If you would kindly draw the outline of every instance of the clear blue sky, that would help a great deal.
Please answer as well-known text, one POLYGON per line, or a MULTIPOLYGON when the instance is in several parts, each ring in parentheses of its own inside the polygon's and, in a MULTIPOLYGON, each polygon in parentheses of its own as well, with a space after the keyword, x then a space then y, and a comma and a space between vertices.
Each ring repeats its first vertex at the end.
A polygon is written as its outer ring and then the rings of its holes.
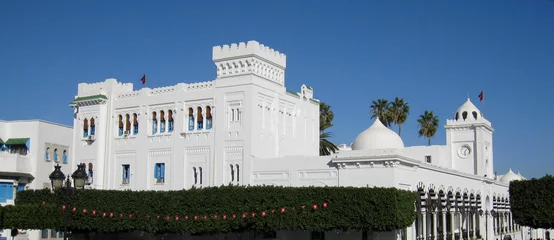
POLYGON ((554 0, 516 1, 501 0, 495 1, 411 1, 330 1, 314 0, 244 1, 0 1, 0 93, 2 104, 0 119, 42 119, 72 125, 72 112, 68 104, 75 96, 78 82, 97 82, 112 77, 139 87, 142 74, 147 73, 149 87, 173 85, 180 82, 208 81, 215 79, 215 67, 211 60, 211 46, 255 40, 287 54, 286 84, 288 89, 298 91, 302 82, 314 87, 315 97, 330 104, 335 113, 334 143, 351 143, 362 130, 370 126, 369 105, 373 99, 403 97, 411 106, 411 113, 401 135, 406 145, 424 145, 427 140, 418 137, 416 118, 426 109, 434 111, 440 118, 441 128, 432 141, 437 144, 445 144, 444 123, 466 99, 467 93, 493 124, 495 170, 502 175, 510 167, 528 177, 539 177, 547 173, 554 174, 553 82, 554 78, 554 0), (485 105, 479 103, 477 96, 481 90, 485 90, 485 105))

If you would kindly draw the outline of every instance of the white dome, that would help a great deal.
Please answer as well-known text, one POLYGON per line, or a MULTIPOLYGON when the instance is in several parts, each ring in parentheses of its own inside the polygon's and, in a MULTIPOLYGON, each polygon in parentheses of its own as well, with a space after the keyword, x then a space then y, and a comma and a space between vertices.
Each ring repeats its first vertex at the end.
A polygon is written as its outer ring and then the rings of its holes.
POLYGON ((523 180, 522 177, 516 174, 510 169, 509 170, 506 174, 501 177, 500 181, 506 183, 510 183, 511 181, 518 180, 523 180))
POLYGON ((464 120, 468 119, 475 120, 479 119, 484 118, 483 114, 480 111, 470 100, 469 97, 466 102, 461 106, 458 109, 454 117, 455 120, 464 120))
POLYGON ((402 140, 398 134, 384 126, 379 119, 376 119, 374 123, 368 128, 358 135, 354 142, 351 146, 353 150, 359 150, 382 149, 403 149, 404 145, 402 140))

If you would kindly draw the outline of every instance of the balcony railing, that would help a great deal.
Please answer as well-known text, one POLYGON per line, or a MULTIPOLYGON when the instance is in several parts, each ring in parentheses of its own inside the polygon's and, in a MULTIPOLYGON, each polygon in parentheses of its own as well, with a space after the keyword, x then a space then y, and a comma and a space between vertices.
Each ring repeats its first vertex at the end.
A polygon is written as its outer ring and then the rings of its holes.
POLYGON ((3 172, 24 173, 31 174, 32 172, 31 161, 29 157, 27 156, 5 152, 0 152, 0 171, 3 172))

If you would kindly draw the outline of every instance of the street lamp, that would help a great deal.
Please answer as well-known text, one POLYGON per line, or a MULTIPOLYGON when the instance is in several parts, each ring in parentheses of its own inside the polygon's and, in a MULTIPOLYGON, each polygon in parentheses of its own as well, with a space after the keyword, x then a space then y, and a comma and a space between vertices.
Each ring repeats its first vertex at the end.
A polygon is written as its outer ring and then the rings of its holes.
MULTIPOLYGON (((66 175, 61 171, 61 167, 58 163, 55 167, 55 169, 49 176, 54 190, 63 190, 65 193, 65 204, 69 206, 69 194, 73 194, 75 189, 78 190, 84 189, 85 182, 88 177, 85 170, 86 165, 84 163, 77 165, 78 169, 70 176, 73 178, 75 188, 72 188, 71 180, 69 174, 66 181, 66 175), (63 183, 65 179, 65 184, 63 183)), ((64 240, 68 239, 67 234, 67 211, 64 211, 64 234, 63 232, 64 240)))

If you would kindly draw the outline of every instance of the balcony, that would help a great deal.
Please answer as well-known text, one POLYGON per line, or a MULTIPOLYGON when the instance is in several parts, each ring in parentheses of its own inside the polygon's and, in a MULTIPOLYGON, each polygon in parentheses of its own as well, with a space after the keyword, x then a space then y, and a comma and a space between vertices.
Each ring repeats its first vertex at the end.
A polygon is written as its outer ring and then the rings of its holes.
POLYGON ((19 176, 28 175, 32 175, 31 161, 30 157, 18 154, 5 152, 0 152, 0 172, 9 175, 19 176))

